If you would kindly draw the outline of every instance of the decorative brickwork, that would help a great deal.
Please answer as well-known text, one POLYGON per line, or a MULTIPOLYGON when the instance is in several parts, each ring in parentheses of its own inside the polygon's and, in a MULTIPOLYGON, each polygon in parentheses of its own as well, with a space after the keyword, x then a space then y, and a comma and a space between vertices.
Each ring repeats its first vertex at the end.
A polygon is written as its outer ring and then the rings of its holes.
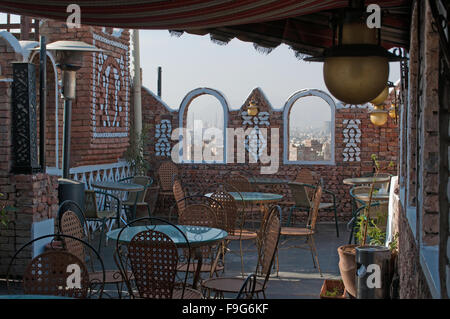
MULTIPOLYGON (((338 215, 341 220, 348 220, 351 214, 351 205, 349 193, 350 186, 342 184, 344 178, 359 176, 373 172, 372 154, 376 154, 384 168, 391 160, 396 164, 398 149, 398 128, 391 120, 384 127, 377 127, 370 123, 369 116, 365 107, 343 107, 335 110, 335 165, 307 165, 283 164, 283 109, 274 110, 266 99, 263 92, 258 88, 252 92, 239 110, 231 110, 228 114, 228 120, 227 127, 232 128, 246 128, 250 121, 246 112, 251 99, 255 100, 260 114, 264 115, 264 123, 269 123, 268 128, 278 128, 280 133, 278 144, 279 148, 279 168, 275 174, 264 176, 293 180, 302 167, 308 167, 324 180, 324 187, 336 193, 338 201, 338 215), (349 123, 357 123, 358 129, 352 137, 359 147, 359 161, 349 161, 345 155, 350 136, 348 127, 349 123)), ((233 171, 240 171, 249 176, 257 176, 261 174, 260 169, 268 164, 250 162, 249 151, 245 151, 245 163, 237 163, 237 141, 234 145, 235 154, 228 158, 228 164, 178 164, 180 169, 180 176, 183 186, 188 188, 189 193, 196 193, 209 184, 225 179, 228 174, 233 171)), ((156 155, 157 129, 162 119, 171 120, 172 129, 178 128, 178 112, 169 110, 167 106, 151 92, 143 90, 142 97, 143 123, 149 125, 149 139, 146 146, 145 154, 152 165, 152 169, 156 170, 160 162, 169 158, 156 155)), ((286 195, 283 201, 287 202, 292 201, 287 186, 281 186, 276 188, 263 186, 264 191, 281 192, 286 195)), ((333 212, 320 212, 320 221, 326 221, 333 220, 333 212)), ((272 140, 268 129, 266 152, 271 156, 271 150, 272 140)), ((169 140, 172 150, 178 141, 169 140)), ((396 169, 389 172, 395 175, 396 169)))

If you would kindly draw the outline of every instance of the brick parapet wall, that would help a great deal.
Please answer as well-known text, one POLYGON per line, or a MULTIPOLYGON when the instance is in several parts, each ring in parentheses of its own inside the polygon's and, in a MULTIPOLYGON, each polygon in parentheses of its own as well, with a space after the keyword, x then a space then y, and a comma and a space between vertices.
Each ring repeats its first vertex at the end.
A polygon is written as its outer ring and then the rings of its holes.
MULTIPOLYGON (((335 165, 307 165, 283 164, 283 111, 272 109, 261 90, 255 88, 239 110, 231 110, 228 114, 228 128, 248 128, 243 126, 242 112, 246 110, 249 101, 254 98, 260 112, 269 112, 270 128, 279 128, 279 169, 275 174, 264 177, 274 177, 293 180, 301 168, 306 167, 314 172, 323 179, 325 188, 335 193, 338 201, 338 215, 341 220, 347 220, 351 215, 351 204, 349 192, 351 186, 342 184, 343 179, 372 173, 373 167, 372 154, 376 154, 382 167, 386 167, 391 160, 395 163, 394 168, 387 171, 392 174, 396 175, 398 148, 398 128, 391 118, 384 127, 375 127, 370 121, 366 108, 340 108, 335 111, 335 165), (344 161, 343 153, 346 147, 344 132, 351 120, 359 120, 358 129, 362 132, 359 144, 360 150, 360 161, 344 161)), ((224 179, 233 171, 238 171, 250 176, 260 176, 260 168, 269 164, 249 163, 249 153, 246 152, 245 163, 236 163, 236 156, 233 163, 223 164, 178 164, 181 182, 192 193, 198 192, 209 183, 217 182, 224 179)), ((173 130, 179 126, 179 116, 178 111, 170 112, 153 93, 143 90, 142 95, 143 123, 149 125, 149 138, 146 144, 145 154, 155 173, 160 163, 165 160, 170 160, 170 156, 157 156, 156 145, 160 137, 156 137, 157 126, 161 124, 161 120, 169 119, 173 130)), ((271 186, 260 186, 261 190, 281 192, 286 195, 283 201, 292 201, 288 188, 284 185, 275 187, 271 186)), ((320 221, 334 220, 334 213, 325 211, 320 213, 320 221)), ((168 140, 172 149, 178 141, 171 141, 169 136, 168 140)), ((271 142, 269 137, 267 149, 271 149, 271 142)), ((186 110, 183 116, 183 123, 186 123, 186 110)), ((235 153, 237 147, 235 142, 235 153)))

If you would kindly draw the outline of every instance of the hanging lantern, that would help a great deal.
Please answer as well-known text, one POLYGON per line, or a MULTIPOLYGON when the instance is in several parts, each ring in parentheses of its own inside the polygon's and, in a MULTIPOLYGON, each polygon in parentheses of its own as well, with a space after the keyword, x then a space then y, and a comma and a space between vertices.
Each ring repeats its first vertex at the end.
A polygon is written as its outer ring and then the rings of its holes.
POLYGON ((373 124, 377 126, 382 126, 387 123, 388 117, 388 111, 385 110, 383 105, 375 105, 374 108, 370 113, 370 119, 372 123, 373 124))
POLYGON ((325 50, 322 55, 303 59, 307 61, 316 62, 324 62, 323 72, 325 84, 332 95, 342 102, 349 104, 363 104, 377 98, 386 87, 389 75, 389 61, 401 61, 401 57, 391 53, 381 46, 381 28, 368 28, 366 22, 366 14, 364 10, 364 1, 360 1, 358 5, 348 8, 333 21, 333 47, 325 50))
POLYGON ((389 92, 389 86, 386 86, 380 94, 374 99, 369 102, 375 105, 379 105, 383 103, 388 98, 389 92))
POLYGON ((259 111, 257 105, 256 107, 256 102, 252 99, 250 102, 250 104, 247 109, 247 111, 248 115, 252 116, 256 116, 257 115, 259 111))
POLYGON ((393 119, 398 119, 398 115, 397 108, 395 104, 392 104, 391 108, 389 110, 389 116, 393 119))

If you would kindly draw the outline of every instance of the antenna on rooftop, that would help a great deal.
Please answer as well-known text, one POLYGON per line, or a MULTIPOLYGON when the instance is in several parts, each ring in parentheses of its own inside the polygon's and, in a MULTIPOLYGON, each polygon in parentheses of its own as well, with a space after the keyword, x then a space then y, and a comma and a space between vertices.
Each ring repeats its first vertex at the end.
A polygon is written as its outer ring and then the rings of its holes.
POLYGON ((161 99, 162 93, 162 82, 161 84, 162 69, 160 65, 158 68, 158 84, 157 82, 158 89, 157 87, 158 91, 158 95, 161 99))

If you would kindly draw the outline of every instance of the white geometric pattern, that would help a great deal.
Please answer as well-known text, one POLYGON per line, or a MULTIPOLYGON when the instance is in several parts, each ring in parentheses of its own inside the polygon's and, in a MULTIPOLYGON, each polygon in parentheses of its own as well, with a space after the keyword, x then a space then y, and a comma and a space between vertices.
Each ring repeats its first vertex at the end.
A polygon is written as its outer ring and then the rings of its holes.
POLYGON ((346 143, 346 146, 343 151, 344 162, 352 162, 356 161, 359 162, 361 161, 360 156, 360 148, 358 144, 361 143, 361 131, 358 126, 362 123, 359 119, 353 120, 349 120, 347 119, 343 121, 344 126, 347 125, 343 131, 344 138, 343 143, 346 143))
POLYGON ((264 136, 259 128, 261 126, 270 126, 269 116, 269 112, 259 112, 257 116, 249 116, 246 110, 242 114, 243 124, 244 128, 247 124, 249 127, 253 126, 251 133, 245 137, 245 147, 247 150, 256 161, 259 159, 262 154, 263 150, 265 150, 267 146, 267 142, 264 136))
POLYGON ((172 130, 172 125, 170 120, 161 120, 160 124, 156 125, 155 139, 157 139, 157 143, 155 145, 156 156, 167 156, 167 157, 171 155, 171 146, 169 140, 171 136, 172 130))

